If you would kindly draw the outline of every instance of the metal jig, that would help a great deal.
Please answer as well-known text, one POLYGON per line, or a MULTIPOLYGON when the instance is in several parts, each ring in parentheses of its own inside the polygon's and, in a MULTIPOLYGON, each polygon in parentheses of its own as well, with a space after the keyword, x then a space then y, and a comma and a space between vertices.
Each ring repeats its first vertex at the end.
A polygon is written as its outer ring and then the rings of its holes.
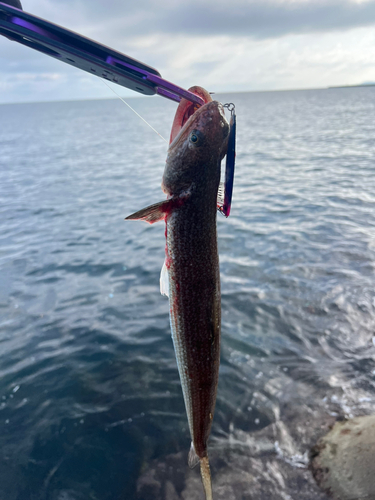
POLYGON ((236 153, 235 149, 236 137, 236 122, 235 105, 232 103, 227 103, 222 106, 227 109, 231 113, 230 124, 230 129, 228 141, 228 146, 226 158, 225 180, 224 185, 224 199, 222 204, 218 204, 218 210, 227 218, 230 214, 232 197, 233 189, 235 165, 235 159, 236 153))

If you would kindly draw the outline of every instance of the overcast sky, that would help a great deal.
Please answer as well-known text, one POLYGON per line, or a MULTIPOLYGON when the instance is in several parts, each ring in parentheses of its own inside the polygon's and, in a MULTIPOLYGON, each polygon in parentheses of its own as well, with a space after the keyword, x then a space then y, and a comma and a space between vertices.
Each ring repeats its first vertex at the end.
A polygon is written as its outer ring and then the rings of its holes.
MULTIPOLYGON (((186 88, 196 84, 215 92, 306 88, 312 88, 368 82, 375 82, 375 0, 191 0, 187 1, 141 0, 22 0, 24 10, 89 37, 154 67, 167 79, 186 88)), ((0 103, 14 102, 112 97, 110 90, 97 78, 0 36, 0 103)), ((116 87, 122 96, 135 96, 131 91, 116 87)))

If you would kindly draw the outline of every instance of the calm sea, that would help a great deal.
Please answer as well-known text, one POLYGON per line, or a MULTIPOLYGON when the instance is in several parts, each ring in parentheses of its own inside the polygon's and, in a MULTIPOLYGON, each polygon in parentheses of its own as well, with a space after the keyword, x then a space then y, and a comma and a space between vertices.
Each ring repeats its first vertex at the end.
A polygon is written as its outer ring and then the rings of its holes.
MULTIPOLYGON (((188 471, 187 454, 190 444, 184 406, 170 334, 167 299, 159 293, 159 276, 164 257, 164 225, 123 221, 125 216, 164 197, 160 189, 167 145, 118 100, 0 105, 0 500, 150 500, 203 499, 198 470, 188 471)), ((222 353, 217 405, 210 446, 215 499, 323 499, 308 471, 308 449, 334 419, 372 413, 375 405, 375 87, 222 95, 217 99, 236 104, 238 125, 237 168, 230 219, 217 216, 222 284, 222 353)), ((128 101, 167 139, 176 106, 159 98, 141 98, 128 101)))

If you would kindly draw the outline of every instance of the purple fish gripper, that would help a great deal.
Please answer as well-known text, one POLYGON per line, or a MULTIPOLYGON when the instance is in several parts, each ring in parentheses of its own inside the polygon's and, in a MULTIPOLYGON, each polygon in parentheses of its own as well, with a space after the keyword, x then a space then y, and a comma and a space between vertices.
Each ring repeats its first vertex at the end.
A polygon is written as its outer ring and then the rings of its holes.
POLYGON ((130 57, 71 31, 25 12, 22 10, 0 2, 0 33, 8 38, 83 70, 145 95, 157 94, 165 98, 178 102, 183 98, 202 106, 205 102, 201 97, 162 78, 158 71, 130 57))
MULTIPOLYGON (((66 63, 117 84, 145 95, 152 95, 157 94, 165 98, 178 102, 183 98, 200 106, 206 103, 201 97, 162 78, 157 70, 128 56, 59 26, 25 12, 22 10, 0 2, 0 35, 39 51, 66 63)), ((230 215, 235 164, 235 150, 236 120, 234 106, 231 102, 225 105, 231 113, 230 130, 227 153, 223 200, 218 206, 221 213, 227 217, 230 215)))
POLYGON ((147 71, 142 70, 122 61, 116 59, 110 56, 108 56, 106 60, 108 64, 124 66, 126 68, 143 74, 142 78, 146 80, 156 84, 156 93, 161 96, 178 102, 183 98, 197 104, 201 105, 205 104, 204 100, 199 96, 172 83, 164 79, 157 75, 151 73, 147 71))

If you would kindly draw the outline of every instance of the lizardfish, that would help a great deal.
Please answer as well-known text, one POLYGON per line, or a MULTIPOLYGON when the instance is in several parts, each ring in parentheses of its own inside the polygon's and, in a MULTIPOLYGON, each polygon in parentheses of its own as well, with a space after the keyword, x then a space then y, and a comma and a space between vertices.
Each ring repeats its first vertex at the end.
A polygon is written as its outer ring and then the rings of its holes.
POLYGON ((220 350, 221 310, 219 264, 218 258, 216 220, 217 208, 217 197, 220 178, 220 163, 226 152, 229 132, 229 125, 225 117, 222 104, 216 101, 202 88, 193 86, 190 90, 204 98, 205 104, 197 109, 195 105, 183 99, 179 105, 172 128, 171 140, 162 181, 162 189, 167 195, 167 200, 157 203, 130 215, 126 219, 141 219, 150 223, 166 220, 166 256, 160 279, 162 293, 169 296, 171 329, 192 442, 188 460, 190 468, 200 462, 202 480, 207 500, 213 500, 207 446, 214 412, 217 390, 220 350))

